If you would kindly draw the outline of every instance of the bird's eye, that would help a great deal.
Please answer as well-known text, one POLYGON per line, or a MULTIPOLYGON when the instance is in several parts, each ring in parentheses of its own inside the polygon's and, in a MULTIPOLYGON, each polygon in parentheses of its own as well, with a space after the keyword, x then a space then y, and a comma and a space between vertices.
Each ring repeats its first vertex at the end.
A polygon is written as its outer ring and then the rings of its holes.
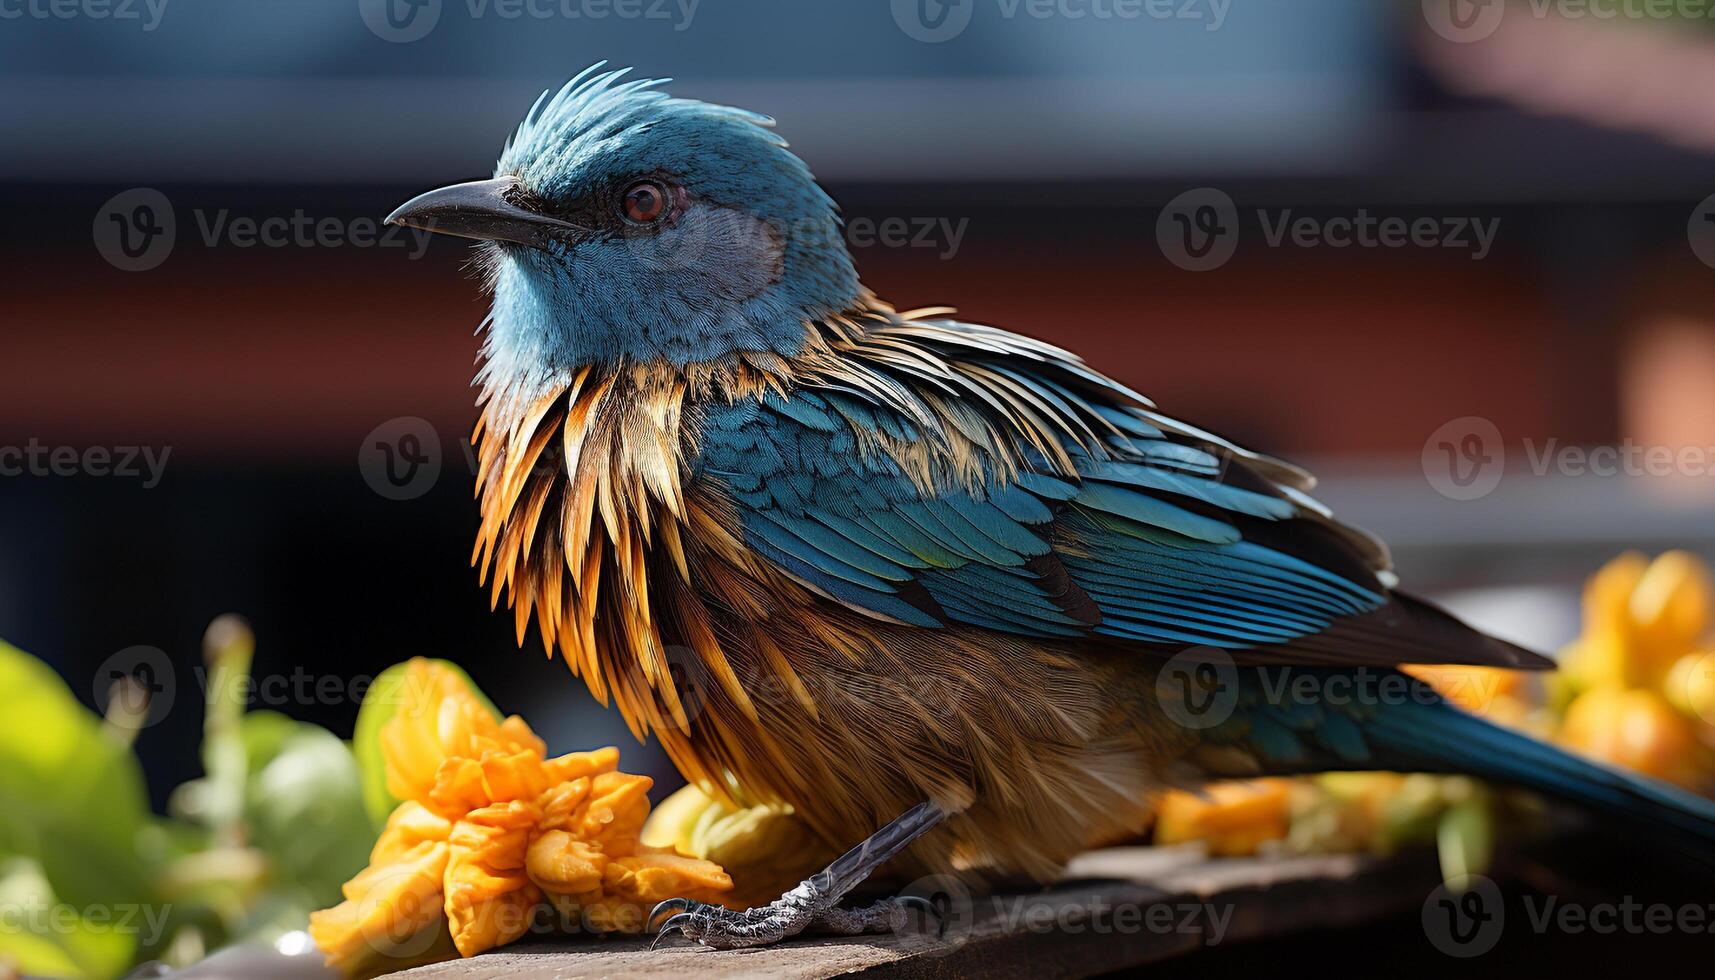
POLYGON ((635 224, 648 224, 657 220, 667 211, 668 195, 666 188, 655 180, 642 180, 631 185, 625 190, 621 200, 621 211, 626 220, 635 224))

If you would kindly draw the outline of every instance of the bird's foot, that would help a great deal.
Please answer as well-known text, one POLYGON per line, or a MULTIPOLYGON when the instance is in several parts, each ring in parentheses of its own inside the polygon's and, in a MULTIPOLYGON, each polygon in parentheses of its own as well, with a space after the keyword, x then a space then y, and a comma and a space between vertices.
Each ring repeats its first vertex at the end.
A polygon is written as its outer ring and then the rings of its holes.
POLYGON ((897 898, 860 909, 842 909, 839 902, 858 884, 946 816, 946 812, 927 801, 907 811, 829 865, 768 905, 740 911, 685 899, 670 899, 657 905, 648 919, 652 923, 663 913, 673 913, 662 925, 656 941, 676 928, 687 937, 703 945, 725 950, 771 944, 811 929, 845 935, 901 930, 913 908, 925 910, 938 924, 943 920, 939 909, 919 898, 897 898))
POLYGON ((770 903, 741 911, 682 898, 669 898, 650 912, 650 923, 667 910, 672 913, 655 937, 656 943, 675 928, 693 942, 715 949, 742 949, 749 946, 764 946, 806 932, 835 935, 860 935, 866 932, 902 932, 911 922, 912 911, 921 911, 928 922, 942 923, 942 912, 926 899, 907 896, 887 899, 863 908, 840 908, 839 901, 817 894, 809 882, 805 882, 770 903))
POLYGON ((804 932, 843 935, 901 932, 910 924, 913 912, 921 912, 929 923, 941 924, 942 912, 928 900, 914 896, 893 897, 862 908, 848 909, 839 906, 838 899, 819 892, 812 881, 806 881, 768 905, 740 911, 684 899, 671 899, 659 904, 650 915, 651 923, 666 911, 674 913, 660 927, 656 942, 676 928, 692 941, 714 949, 735 949, 771 944, 804 932))

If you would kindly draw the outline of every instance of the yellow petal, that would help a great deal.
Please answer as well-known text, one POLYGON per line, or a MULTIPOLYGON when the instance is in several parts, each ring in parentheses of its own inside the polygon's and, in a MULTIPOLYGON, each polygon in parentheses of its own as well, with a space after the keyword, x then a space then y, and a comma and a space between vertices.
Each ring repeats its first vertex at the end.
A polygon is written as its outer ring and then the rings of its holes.
POLYGON ((584 928, 598 933, 617 932, 634 934, 642 932, 646 925, 645 919, 650 910, 641 903, 621 898, 605 897, 579 905, 577 909, 580 923, 584 928))
POLYGON ((623 857, 635 853, 638 838, 649 810, 647 793, 653 782, 649 777, 615 772, 598 774, 591 782, 590 799, 574 814, 572 830, 581 838, 601 844, 604 852, 613 857, 623 857))
POLYGON ((692 851, 692 833, 700 817, 716 802, 693 783, 680 788, 653 808, 640 834, 640 844, 653 847, 672 847, 683 853, 701 856, 692 851))
POLYGON ((610 746, 587 752, 570 753, 546 760, 543 765, 550 782, 557 783, 616 771, 619 757, 618 748, 610 746))
POLYGON ((344 886, 345 901, 332 909, 311 913, 309 934, 326 956, 329 965, 347 971, 365 959, 408 951, 429 929, 438 929, 443 917, 442 884, 451 849, 447 843, 423 841, 387 864, 368 867, 344 886))
POLYGON ((534 907, 542 897, 524 871, 530 831, 539 813, 532 803, 513 802, 497 804, 472 812, 454 825, 449 838, 449 856, 445 878, 445 912, 454 942, 461 955, 468 956, 514 941, 528 930, 534 907))
POLYGON ((603 886, 614 894, 646 902, 656 902, 676 896, 698 897, 706 901, 716 900, 712 896, 732 888, 732 879, 719 865, 705 860, 664 853, 641 853, 612 860, 603 886))
POLYGON ((391 862, 416 845, 425 841, 445 841, 451 829, 451 823, 414 801, 407 801, 400 804, 389 817, 386 825, 370 855, 370 865, 383 865, 391 862))
POLYGON ((1686 551, 1668 551, 1657 557, 1638 582, 1631 596, 1628 610, 1633 626, 1637 648, 1635 655, 1641 663, 1635 682, 1649 686, 1662 678, 1674 660, 1691 650, 1709 629, 1711 588, 1709 571, 1700 558, 1686 551))
POLYGON ((1665 692, 1670 702, 1689 718, 1698 719, 1708 725, 1715 726, 1715 651, 1696 651, 1685 655, 1674 664, 1665 683, 1665 692))
POLYGON ((651 812, 641 834, 639 851, 666 850, 714 862, 726 871, 735 883, 732 900, 742 907, 768 901, 828 864, 838 853, 814 835, 790 806, 766 804, 737 808, 709 796, 693 784, 674 792, 651 812))
POLYGON ((429 795, 446 760, 460 758, 479 760, 489 750, 509 754, 532 751, 539 758, 545 754, 545 746, 516 715, 500 722, 456 673, 438 664, 419 658, 411 661, 398 691, 403 703, 380 732, 389 789, 395 796, 431 805, 429 795))
POLYGON ((538 797, 537 804, 543 815, 538 826, 544 830, 569 828, 577 815, 580 805, 587 799, 590 789, 590 778, 578 778, 549 787, 538 797))
POLYGON ((1593 575, 1586 583, 1583 599, 1583 615, 1587 627, 1615 625, 1629 622, 1632 594, 1648 568, 1650 562, 1642 553, 1628 551, 1611 560, 1593 575))
POLYGON ((550 830, 541 834, 529 846, 526 859, 526 868, 531 880, 546 892, 573 894, 589 892, 601 886, 607 861, 599 846, 577 838, 562 830, 550 830))
POLYGON ((1631 769, 1695 790, 1706 787, 1715 768, 1708 749, 1700 743, 1692 723, 1673 709, 1661 695, 1652 690, 1599 688, 1582 693, 1569 707, 1557 740, 1584 755, 1631 769))

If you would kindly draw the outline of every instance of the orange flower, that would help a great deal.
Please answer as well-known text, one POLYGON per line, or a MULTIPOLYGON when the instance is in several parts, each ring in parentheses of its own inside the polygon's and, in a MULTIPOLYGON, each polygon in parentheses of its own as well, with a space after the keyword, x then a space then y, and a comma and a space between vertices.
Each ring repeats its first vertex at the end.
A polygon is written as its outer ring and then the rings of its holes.
POLYGON ((1562 744, 1585 755, 1675 783, 1693 791, 1705 790, 1715 769, 1708 750, 1699 743, 1692 723, 1674 710, 1663 697, 1647 689, 1596 688, 1581 695, 1570 705, 1559 738, 1562 744))
POLYGON ((1155 839, 1158 844, 1173 844, 1197 840, 1204 841, 1211 854, 1229 856, 1255 854, 1262 842, 1284 838, 1289 830, 1289 781, 1282 778, 1209 783, 1200 795, 1177 790, 1166 793, 1158 806, 1155 839))
POLYGON ((419 658, 410 662, 400 689, 406 701, 380 731, 388 788, 401 799, 372 851, 370 866, 345 886, 345 903, 312 915, 310 932, 331 964, 349 973, 374 971, 380 958, 423 955, 438 936, 447 936, 459 955, 468 956, 514 941, 527 932, 541 903, 549 902, 567 921, 598 931, 641 932, 652 904, 673 896, 717 901, 733 887, 730 877, 714 863, 638 846, 638 838, 649 811, 650 778, 617 772, 618 750, 611 747, 547 758, 543 742, 516 716, 500 721, 454 671, 419 658))

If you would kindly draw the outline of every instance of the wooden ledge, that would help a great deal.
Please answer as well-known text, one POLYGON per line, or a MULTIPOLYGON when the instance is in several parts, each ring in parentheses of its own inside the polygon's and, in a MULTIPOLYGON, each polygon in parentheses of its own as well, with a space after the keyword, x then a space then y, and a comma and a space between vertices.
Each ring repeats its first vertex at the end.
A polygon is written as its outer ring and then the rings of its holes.
POLYGON ((677 936, 651 952, 642 938, 534 940, 469 959, 417 968, 394 975, 415 980, 508 977, 549 980, 599 976, 713 978, 758 976, 812 980, 863 973, 866 977, 939 978, 974 976, 1036 980, 1090 976, 1167 959, 1213 944, 1249 941, 1309 930, 1357 925, 1419 907, 1440 880, 1431 854, 1421 852, 1387 860, 1345 855, 1210 860, 1193 848, 1117 848, 1088 853, 1073 861, 1062 884, 1048 890, 955 900, 946 938, 918 935, 798 939, 774 947, 727 952, 702 949, 677 936))

